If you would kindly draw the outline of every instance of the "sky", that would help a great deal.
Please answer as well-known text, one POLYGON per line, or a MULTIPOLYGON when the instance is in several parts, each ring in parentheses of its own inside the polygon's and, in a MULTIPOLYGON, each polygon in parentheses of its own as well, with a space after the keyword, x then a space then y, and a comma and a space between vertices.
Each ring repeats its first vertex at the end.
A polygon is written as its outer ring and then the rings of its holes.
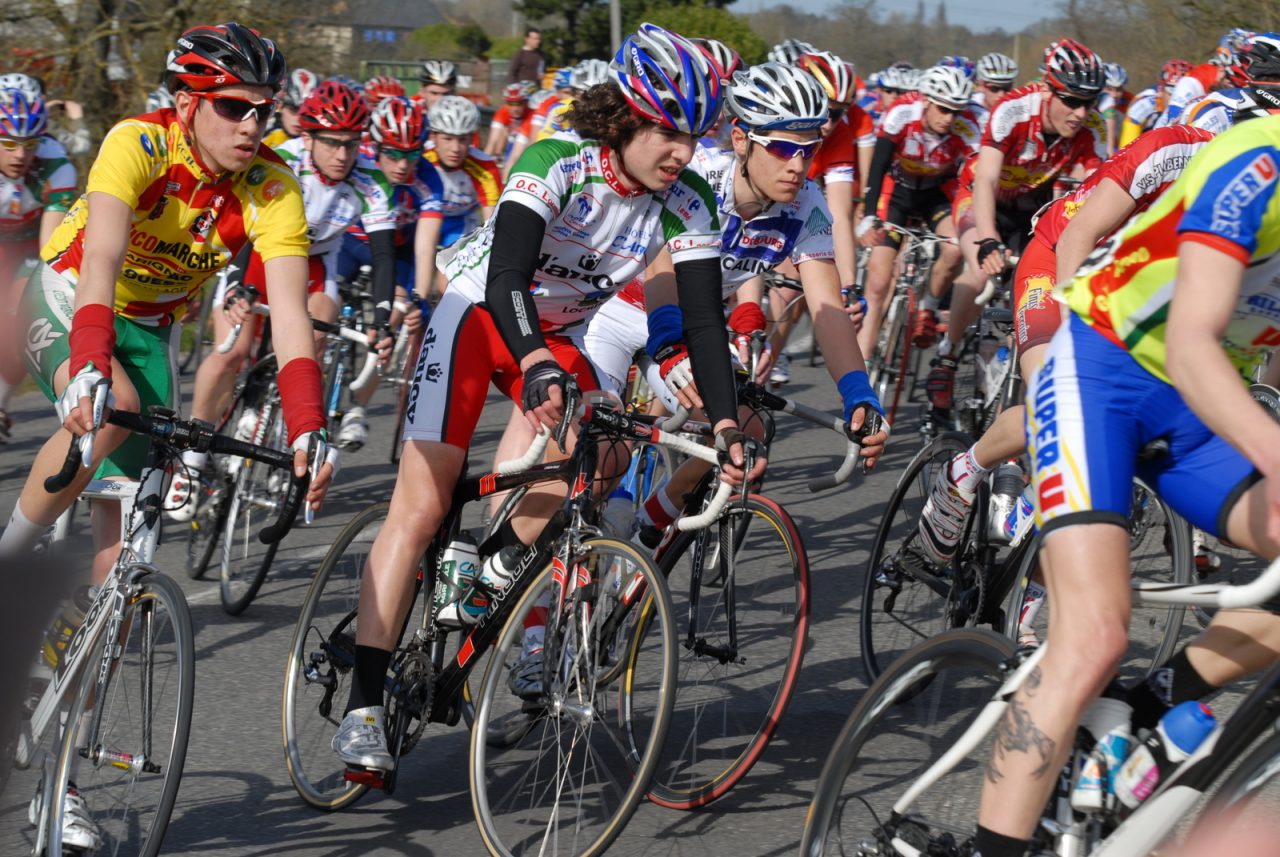
MULTIPOLYGON (((1056 4, 1038 3, 1033 5, 1021 0, 943 0, 947 10, 949 23, 962 24, 976 31, 998 28, 1003 28, 1011 32, 1018 31, 1054 12, 1056 4)), ((788 2, 796 8, 808 11, 822 12, 841 4, 845 0, 736 0, 729 9, 739 13, 756 11, 777 6, 782 2, 788 2)), ((877 0, 875 8, 883 13, 899 12, 910 15, 916 11, 917 0, 877 0)), ((932 16, 939 0, 925 0, 926 14, 932 16)))

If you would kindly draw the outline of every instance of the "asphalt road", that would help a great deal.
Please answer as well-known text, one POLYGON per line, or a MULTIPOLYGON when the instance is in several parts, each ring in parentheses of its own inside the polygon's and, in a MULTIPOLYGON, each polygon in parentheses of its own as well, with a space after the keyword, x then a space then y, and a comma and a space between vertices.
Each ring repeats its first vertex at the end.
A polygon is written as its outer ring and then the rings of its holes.
MULTIPOLYGON (((371 793, 347 811, 326 815, 305 806, 293 790, 285 769, 280 736, 280 701, 284 661, 296 615, 315 567, 345 522, 366 505, 390 496, 395 472, 387 462, 391 418, 390 395, 380 394, 372 407, 372 443, 350 456, 323 512, 311 528, 296 528, 286 541, 258 598, 241 617, 227 617, 220 607, 216 581, 191 581, 185 573, 185 544, 177 537, 161 545, 157 560, 182 586, 190 603, 197 643, 195 716, 185 772, 163 853, 224 857, 325 855, 468 855, 484 853, 471 810, 467 781, 467 735, 462 727, 429 726, 421 744, 405 760, 395 796, 371 793)), ((914 404, 900 421, 881 467, 844 488, 816 495, 806 489, 807 480, 835 469, 841 449, 836 436, 781 416, 766 491, 786 507, 801 528, 811 565, 811 628, 800 684, 773 742, 748 777, 722 801, 697 812, 677 812, 644 802, 611 852, 621 855, 778 855, 794 853, 819 770, 835 736, 866 685, 858 659, 857 616, 867 550, 896 475, 920 446, 914 427, 914 404)), ((0 451, 0 508, 7 517, 35 451, 54 426, 51 408, 39 394, 27 393, 13 400, 14 440, 0 451)), ((0 801, 0 855, 27 853, 21 821, 30 792, 30 781, 16 775, 0 801)), ((824 368, 793 360, 794 379, 784 392, 812 406, 834 410, 839 400, 824 368)), ((509 409, 494 398, 477 434, 477 458, 488 461, 509 409)))

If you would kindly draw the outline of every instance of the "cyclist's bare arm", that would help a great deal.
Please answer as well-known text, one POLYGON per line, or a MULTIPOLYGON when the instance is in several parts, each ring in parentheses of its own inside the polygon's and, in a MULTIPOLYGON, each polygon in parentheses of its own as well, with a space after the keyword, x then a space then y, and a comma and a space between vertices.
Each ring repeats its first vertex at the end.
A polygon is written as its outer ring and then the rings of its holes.
POLYGON ((1085 202, 1070 220, 1056 244, 1057 282, 1063 284, 1069 283, 1084 260, 1094 249, 1100 240, 1120 226, 1132 213, 1136 207, 1136 202, 1119 184, 1110 179, 1103 179, 1093 190, 1085 202))
POLYGON ((415 275, 414 292, 418 298, 431 298, 436 278, 436 262, 443 219, 438 217, 421 219, 416 227, 415 242, 415 275))
MULTIPOLYGON (((856 260, 854 210, 854 182, 831 182, 826 185, 825 194, 832 217, 832 232, 836 266, 843 284, 852 284, 856 277, 856 260)), ((863 150, 858 150, 860 159, 863 150)))
POLYGON ((64 211, 47 208, 42 213, 40 221, 39 232, 39 245, 42 247, 47 244, 57 226, 61 223, 65 216, 66 212, 64 211))
MULTIPOLYGON (((973 185, 973 202, 975 227, 978 241, 987 239, 1002 240, 996 226, 996 190, 1004 159, 1004 152, 993 147, 983 146, 980 150, 976 164, 973 185)), ((1002 272, 1004 265, 1003 259, 993 255, 986 257, 983 269, 987 275, 996 276, 1002 272)))

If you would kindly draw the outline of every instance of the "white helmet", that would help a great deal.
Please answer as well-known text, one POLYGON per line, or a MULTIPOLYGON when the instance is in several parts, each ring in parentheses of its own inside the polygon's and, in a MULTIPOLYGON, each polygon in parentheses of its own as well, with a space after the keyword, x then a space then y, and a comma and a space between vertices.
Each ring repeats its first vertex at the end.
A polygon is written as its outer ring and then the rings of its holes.
POLYGON ((810 74, 792 65, 774 62, 766 62, 735 73, 726 87, 725 107, 729 115, 748 128, 756 130, 783 130, 794 131, 820 128, 827 120, 827 95, 821 84, 810 74))
POLYGON ((573 69, 571 77, 571 88, 580 91, 585 91, 596 85, 607 82, 610 78, 609 73, 609 62, 598 59, 587 59, 582 61, 573 69))
POLYGON ((0 75, 0 89, 13 89, 19 91, 30 103, 43 98, 43 87, 38 79, 29 75, 17 72, 0 75))
POLYGON ((298 68, 292 70, 282 92, 282 98, 283 104, 293 108, 299 107, 316 88, 320 81, 315 73, 305 68, 298 68))
POLYGON ((1104 63, 1106 87, 1121 88, 1127 84, 1129 77, 1125 68, 1117 63, 1104 63))
POLYGON ((445 60, 427 60, 422 63, 419 72, 419 80, 424 86, 432 84, 454 87, 457 81, 457 67, 453 62, 445 60))
POLYGON ((792 38, 788 38, 772 47, 767 54, 767 61, 794 65, 802 54, 816 52, 816 47, 807 42, 792 38))
POLYGON ((968 106, 973 93, 973 88, 963 69, 955 67, 935 66, 925 72, 919 84, 919 92, 928 100, 947 107, 962 109, 968 106))
POLYGON ((880 81, 879 85, 881 89, 890 91, 903 92, 908 90, 904 78, 904 70, 898 67, 890 66, 879 73, 880 81))
POLYGON ((464 97, 455 95, 442 96, 428 111, 428 122, 431 131, 460 136, 469 136, 478 128, 480 121, 480 112, 476 105, 464 97))
POLYGON ((919 86, 924 74, 924 70, 913 68, 901 70, 901 77, 903 90, 909 92, 918 90, 919 86))
POLYGON ((172 108, 177 106, 174 97, 165 86, 161 86, 148 93, 146 101, 146 112, 150 113, 165 108, 172 108))
POLYGON ((1002 53, 992 52, 981 57, 976 63, 976 76, 978 81, 997 84, 1012 84, 1018 76, 1018 67, 1016 62, 1010 57, 1002 53))

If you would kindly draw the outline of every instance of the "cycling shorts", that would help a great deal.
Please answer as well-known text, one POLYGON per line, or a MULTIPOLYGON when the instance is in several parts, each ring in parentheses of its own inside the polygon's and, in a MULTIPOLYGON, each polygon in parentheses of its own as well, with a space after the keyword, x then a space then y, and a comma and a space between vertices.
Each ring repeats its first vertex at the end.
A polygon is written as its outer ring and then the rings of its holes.
MULTIPOLYGON (((997 205, 995 211, 997 232, 1008 249, 1015 254, 1020 254, 1032 236, 1032 222, 1043 203, 1050 199, 1051 187, 1046 191, 1019 197, 1019 204, 1013 207, 997 205)), ((971 188, 959 187, 953 204, 952 213, 958 236, 968 231, 977 227, 971 188)))
MULTIPOLYGON (((452 289, 445 292, 431 316, 419 355, 405 415, 404 439, 442 442, 465 450, 469 447, 492 381, 505 396, 518 403, 522 395, 523 375, 486 309, 452 289)), ((586 356, 581 333, 571 336, 560 334, 543 334, 556 361, 575 378, 583 394, 601 389, 599 372, 586 356)))
POLYGON ((602 387, 625 401, 630 367, 634 362, 645 374, 646 382, 669 412, 674 412, 680 405, 661 377, 660 367, 645 354, 648 332, 646 311, 616 296, 604 304, 591 319, 583 339, 585 349, 591 363, 600 369, 602 387))
MULTIPOLYGON (((327 265, 327 256, 315 255, 308 257, 307 287, 306 292, 308 296, 315 293, 324 293, 336 303, 340 301, 336 279, 331 275, 327 265)), ((260 303, 265 305, 269 304, 263 260, 257 252, 251 252, 242 280, 238 281, 253 286, 258 290, 260 303)), ((216 307, 226 302, 225 285, 235 285, 222 280, 219 284, 214 297, 216 307)))
MULTIPOLYGON (((358 238, 348 231, 343 237, 337 263, 337 277, 348 282, 355 278, 361 266, 373 266, 369 242, 358 238)), ((395 260, 395 283, 407 291, 413 291, 415 284, 416 259, 413 242, 397 245, 395 260)))
POLYGON ((1245 490, 1261 478, 1250 461, 1212 432, 1188 407, 1175 388, 1143 369, 1128 352, 1110 342, 1073 313, 1052 338, 1044 363, 1027 386, 1027 439, 1033 466, 1036 525, 1045 533, 1070 524, 1107 523, 1127 527, 1132 502, 1134 475, 1139 476, 1192 525, 1222 538, 1228 515, 1245 490), (1155 439, 1167 440, 1169 451, 1147 461, 1138 461, 1139 450, 1155 439))
POLYGON ((1049 343, 1060 325, 1062 308, 1052 295, 1056 280, 1056 254, 1053 248, 1037 236, 1033 236, 1023 251, 1014 276, 1015 336, 1019 350, 1049 343))
MULTIPOLYGON (((894 183, 892 191, 879 207, 881 220, 894 224, 904 226, 918 220, 936 232, 940 224, 952 214, 952 202, 942 186, 924 189, 907 187, 899 183, 894 183)), ((900 249, 902 237, 891 230, 886 230, 881 245, 900 249)))
MULTIPOLYGON (((30 373, 48 399, 53 403, 58 397, 53 386, 56 370, 70 358, 70 333, 75 297, 74 288, 69 281, 42 262, 31 277, 24 297, 29 320, 24 354, 30 373)), ((140 413, 155 405, 178 409, 178 378, 176 355, 182 325, 147 326, 117 314, 114 319, 115 337, 113 356, 124 368, 126 376, 138 393, 140 413)), ((138 479, 146 462, 148 437, 131 432, 123 443, 105 458, 96 474, 98 478, 119 477, 138 479)))

